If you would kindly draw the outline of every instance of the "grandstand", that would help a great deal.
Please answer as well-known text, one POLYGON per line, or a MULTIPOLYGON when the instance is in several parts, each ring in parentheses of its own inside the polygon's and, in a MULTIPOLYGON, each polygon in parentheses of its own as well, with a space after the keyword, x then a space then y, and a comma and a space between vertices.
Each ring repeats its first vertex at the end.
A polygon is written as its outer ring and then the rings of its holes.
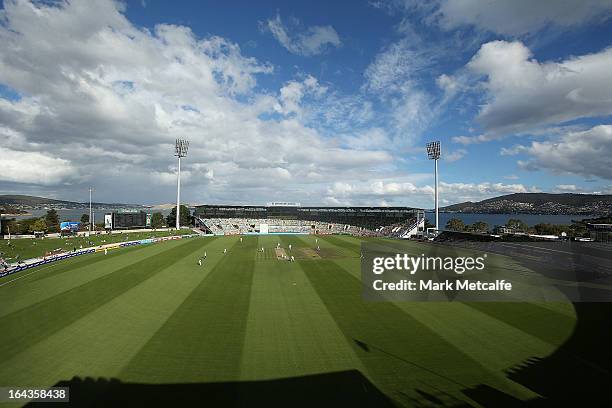
POLYGON ((194 213, 196 227, 208 233, 217 235, 254 234, 345 234, 357 236, 384 236, 400 238, 409 238, 422 233, 424 226, 424 210, 406 207, 303 207, 297 203, 269 203, 263 206, 207 205, 197 206, 194 213))

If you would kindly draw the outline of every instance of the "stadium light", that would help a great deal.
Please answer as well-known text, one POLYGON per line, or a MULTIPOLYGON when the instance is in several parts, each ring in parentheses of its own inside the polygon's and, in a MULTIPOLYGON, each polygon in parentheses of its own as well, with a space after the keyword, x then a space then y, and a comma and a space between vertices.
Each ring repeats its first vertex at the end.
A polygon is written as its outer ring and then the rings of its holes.
POLYGON ((89 236, 91 235, 93 219, 92 214, 92 193, 93 189, 91 186, 89 189, 89 236))
POLYGON ((438 161, 440 157, 441 151, 441 146, 440 141, 434 141, 426 144, 427 153, 429 160, 434 160, 435 164, 435 172, 434 176, 435 186, 435 225, 436 231, 439 231, 439 218, 438 195, 438 161))
POLYGON ((181 158, 186 157, 189 145, 189 141, 182 139, 176 139, 175 150, 175 154, 178 158, 177 184, 177 196, 176 219, 176 230, 180 229, 180 216, 179 218, 180 210, 180 186, 181 158))

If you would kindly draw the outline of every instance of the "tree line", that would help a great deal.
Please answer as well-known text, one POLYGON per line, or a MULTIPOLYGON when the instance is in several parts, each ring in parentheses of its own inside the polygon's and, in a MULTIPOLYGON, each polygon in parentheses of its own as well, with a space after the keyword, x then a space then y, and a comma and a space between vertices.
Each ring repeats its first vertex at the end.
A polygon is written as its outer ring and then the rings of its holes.
MULTIPOLYGON (((2 234, 18 234, 32 234, 36 232, 53 233, 60 232, 60 226, 59 215, 55 209, 49 209, 45 216, 6 221, 2 223, 2 234)), ((165 218, 161 212, 154 212, 151 217, 151 228, 157 229, 169 226, 175 226, 176 218, 176 208, 173 208, 171 212, 165 218)), ((192 225, 193 219, 187 206, 181 204, 179 213, 180 219, 180 224, 183 226, 192 225)), ((81 230, 87 230, 89 227, 89 214, 83 214, 80 218, 81 225, 80 226, 81 230)), ((92 229, 95 230, 100 229, 104 230, 104 223, 100 222, 95 224, 92 229)))
MULTIPOLYGON (((519 219, 509 219, 504 226, 508 229, 520 233, 527 233, 541 235, 560 235, 565 232, 569 236, 584 236, 588 233, 585 223, 574 223, 570 225, 562 225, 546 223, 538 223, 532 227, 528 226, 525 222, 519 219)), ((483 221, 478 221, 472 224, 465 224, 461 219, 455 218, 451 218, 446 224, 446 229, 451 231, 464 232, 488 233, 492 231, 487 223, 483 221)))

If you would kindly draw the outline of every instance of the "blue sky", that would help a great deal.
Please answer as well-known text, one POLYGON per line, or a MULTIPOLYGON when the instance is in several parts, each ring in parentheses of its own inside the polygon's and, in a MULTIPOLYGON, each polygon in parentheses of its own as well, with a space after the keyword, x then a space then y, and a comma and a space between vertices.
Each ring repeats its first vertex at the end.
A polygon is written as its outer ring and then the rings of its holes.
POLYGON ((88 185, 95 185, 99 200, 156 203, 172 201, 175 169, 171 145, 177 136, 191 140, 191 151, 184 163, 185 200, 194 203, 264 203, 268 201, 299 201, 307 204, 432 206, 432 163, 425 158, 424 145, 429 140, 442 140, 441 199, 446 204, 519 192, 557 192, 612 193, 612 49, 612 2, 606 0, 470 1, 309 2, 113 1, 38 3, 11 0, 3 2, 0 42, 0 193, 36 194, 81 200, 86 198, 88 185))

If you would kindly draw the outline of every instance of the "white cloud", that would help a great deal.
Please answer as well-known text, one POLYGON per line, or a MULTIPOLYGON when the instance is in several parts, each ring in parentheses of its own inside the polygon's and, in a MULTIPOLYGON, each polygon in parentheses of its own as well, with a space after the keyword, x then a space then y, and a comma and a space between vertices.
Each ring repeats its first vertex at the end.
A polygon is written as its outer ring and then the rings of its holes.
POLYGON ((559 184, 561 185, 556 185, 553 190, 553 192, 558 193, 573 193, 582 191, 582 189, 578 188, 576 185, 572 184, 559 184))
POLYGON ((31 184, 47 185, 55 185, 76 177, 75 170, 71 165, 70 161, 36 152, 18 151, 0 147, 0 181, 31 184))
POLYGON ((506 148, 507 147, 501 148, 500 153, 500 155, 505 156, 511 156, 519 154, 524 152, 527 150, 525 146, 519 145, 514 145, 514 146, 506 148))
POLYGON ((522 167, 530 170, 543 169, 548 169, 556 173, 569 173, 587 176, 597 176, 603 179, 612 179, 612 138, 612 125, 599 125, 585 131, 570 132, 561 137, 546 141, 535 141, 523 148, 524 152, 530 156, 530 160, 518 162, 522 167))
POLYGON ((597 53, 570 58, 560 62, 548 62, 540 63, 532 58, 529 49, 520 42, 492 41, 483 45, 467 66, 473 71, 485 77, 481 85, 487 90, 487 100, 477 117, 488 132, 497 135, 526 132, 540 129, 545 126, 582 118, 606 116, 612 114, 612 47, 597 53))
POLYGON ((612 0, 540 0, 536 1, 526 0, 499 1, 479 0, 466 0, 462 1, 442 0, 433 17, 443 28, 448 30, 467 25, 505 35, 519 35, 532 34, 548 26, 567 28, 580 25, 594 21, 604 21, 612 15, 612 0))
POLYGON ((323 53, 331 47, 340 47, 342 43, 338 34, 332 26, 312 26, 302 30, 299 26, 299 22, 296 22, 295 27, 290 28, 284 25, 278 13, 275 18, 266 21, 262 28, 270 31, 275 38, 285 49, 294 54, 305 56, 311 56, 323 53), (291 33, 292 29, 300 32, 291 33))
POLYGON ((388 149, 392 148, 392 141, 386 132, 379 128, 373 128, 357 134, 343 135, 341 138, 342 143, 348 147, 361 150, 362 149, 384 148, 388 149))
POLYGON ((407 37, 402 39, 389 45, 380 52, 369 66, 365 70, 364 75, 366 82, 363 87, 370 92, 379 93, 404 92, 413 88, 415 78, 421 71, 431 65, 432 61, 432 57, 428 51, 415 49, 413 41, 407 37))
POLYGON ((456 95, 461 89, 462 85, 456 77, 443 74, 436 78, 436 83, 440 89, 444 91, 445 98, 449 99, 456 95))
POLYGON ((447 161, 448 162, 453 162, 457 161, 461 159, 467 154, 467 150, 463 149, 458 149, 442 155, 443 160, 447 161))
MULTIPOLYGON (((427 185, 420 187, 409 181, 389 182, 381 180, 370 182, 360 182, 356 183, 336 182, 327 190, 326 203, 341 203, 345 205, 358 205, 364 202, 370 202, 382 199, 388 200, 393 206, 398 203, 417 202, 424 207, 433 207, 433 199, 434 189, 432 185, 427 185)), ((511 184, 484 182, 480 183, 455 183, 439 182, 440 201, 448 204, 467 201, 477 201, 501 195, 515 193, 540 192, 541 190, 534 186, 529 187, 522 184, 511 184)))
POLYGON ((319 97, 328 91, 311 75, 289 82, 278 92, 257 92, 257 76, 273 73, 272 66, 244 55, 237 45, 220 37, 198 38, 187 26, 159 25, 151 30, 139 29, 126 19, 120 3, 112 1, 75 1, 56 4, 5 1, 0 32, 0 82, 21 95, 17 101, 0 98, 0 146, 27 160, 22 162, 0 160, 7 170, 11 165, 11 175, 1 172, 0 191, 22 191, 32 182, 47 192, 50 186, 58 186, 53 192, 66 198, 83 199, 90 183, 95 186, 98 199, 129 202, 172 202, 174 179, 173 141, 179 137, 191 140, 190 152, 182 165, 185 198, 189 201, 251 203, 291 199, 319 204, 330 180, 356 180, 366 171, 384 171, 393 160, 393 155, 372 145, 359 147, 323 136, 315 129, 306 125, 304 99, 319 97), (54 168, 42 174, 40 165, 54 168), (15 165, 22 175, 14 175, 15 165))
POLYGON ((327 88, 319 84, 318 80, 309 75, 302 81, 291 80, 280 89, 279 103, 276 105, 275 110, 280 113, 287 115, 294 113, 299 115, 302 112, 301 103, 305 95, 312 95, 315 97, 321 97, 327 90, 327 88))
POLYGON ((528 186, 518 183, 510 184, 485 182, 477 183, 452 183, 440 182, 439 188, 440 200, 446 204, 449 204, 468 201, 478 201, 502 195, 517 193, 524 193, 541 192, 540 188, 533 186, 528 186))
POLYGON ((483 135, 469 136, 464 136, 466 135, 452 137, 451 140, 455 143, 466 145, 476 144, 481 143, 487 142, 495 139, 495 138, 488 135, 481 134, 483 135))
POLYGON ((388 124, 395 142, 399 146, 412 144, 431 123, 438 112, 439 104, 428 91, 419 86, 419 78, 427 68, 431 66, 435 59, 432 50, 422 46, 419 41, 405 37, 383 48, 377 55, 374 60, 366 69, 364 74, 365 80, 362 90, 379 98, 382 102, 390 107, 388 124))

